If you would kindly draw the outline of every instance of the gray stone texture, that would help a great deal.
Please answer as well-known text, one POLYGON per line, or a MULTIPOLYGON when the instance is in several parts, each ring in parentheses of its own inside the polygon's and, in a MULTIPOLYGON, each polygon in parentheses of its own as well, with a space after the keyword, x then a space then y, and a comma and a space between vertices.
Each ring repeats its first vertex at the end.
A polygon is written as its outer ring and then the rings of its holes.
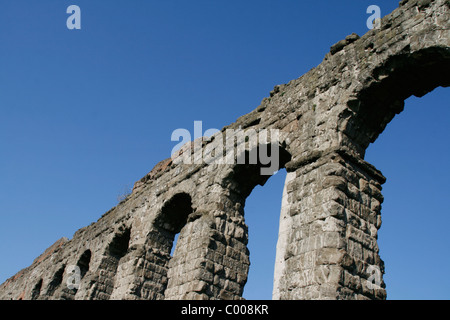
MULTIPOLYGON (((371 30, 361 37, 354 34, 332 46, 321 64, 299 78, 275 87, 256 109, 225 128, 280 129, 280 168, 286 168, 288 173, 283 194, 274 281, 273 299, 386 299, 386 290, 381 276, 384 270, 377 243, 377 232, 381 225, 382 184, 386 181, 380 172, 364 160, 365 149, 373 142, 395 115, 403 110, 404 100, 411 95, 422 96, 436 87, 450 85, 450 2, 446 0, 425 1, 401 0, 399 8, 381 19, 381 29, 371 30), (374 269, 381 271, 378 281, 373 281, 374 269)), ((245 200, 256 185, 265 183, 269 176, 262 176, 259 171, 260 165, 224 164, 176 164, 169 158, 156 165, 152 171, 135 184, 133 191, 127 198, 102 216, 97 222, 77 231, 71 239, 60 239, 27 268, 20 271, 0 286, 0 299, 241 299, 249 268, 248 230, 244 217, 245 200), (69 289, 71 273, 67 269, 77 265, 80 271, 79 288, 69 289), (171 250, 176 233, 179 237, 173 256, 171 250)), ((201 148, 205 149, 212 142, 204 141, 201 148)))

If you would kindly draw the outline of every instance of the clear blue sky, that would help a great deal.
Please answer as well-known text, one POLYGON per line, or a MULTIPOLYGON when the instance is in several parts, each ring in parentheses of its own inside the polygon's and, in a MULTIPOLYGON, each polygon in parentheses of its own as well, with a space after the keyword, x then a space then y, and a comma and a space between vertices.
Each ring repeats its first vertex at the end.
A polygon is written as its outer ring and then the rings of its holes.
MULTIPOLYGON (((168 157, 176 142, 170 140, 172 131, 178 128, 193 130, 194 120, 202 120, 204 128, 221 128, 257 107, 274 86, 297 78, 320 63, 331 45, 353 32, 366 34, 367 7, 372 4, 380 5, 382 17, 398 6, 398 1, 374 0, 333 1, 263 0, 257 1, 217 0, 198 1, 86 0, 5 0, 0 4, 0 283, 27 266, 52 243, 63 236, 70 238, 76 230, 93 222, 117 203, 117 196, 152 169, 157 162, 168 157), (81 8, 81 30, 67 30, 67 6, 75 4, 81 8)), ((440 88, 420 99, 407 99, 405 111, 393 120, 375 144, 368 148, 366 159, 380 169, 388 179, 384 187, 383 224, 379 233, 380 254, 386 265, 385 280, 389 299, 450 299, 450 269, 450 210, 448 206, 450 173, 449 90, 440 88)), ((247 201, 246 219, 250 232, 251 269, 244 296, 249 299, 270 299, 281 196, 285 174, 284 170, 270 179, 263 188, 257 187, 247 201)))

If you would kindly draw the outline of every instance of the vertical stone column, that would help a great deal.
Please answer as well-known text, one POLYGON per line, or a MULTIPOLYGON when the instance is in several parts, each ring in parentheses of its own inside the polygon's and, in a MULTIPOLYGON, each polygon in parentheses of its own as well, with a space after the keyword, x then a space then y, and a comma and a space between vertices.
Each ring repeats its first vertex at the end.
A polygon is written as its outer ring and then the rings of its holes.
POLYGON ((168 285, 165 294, 165 299, 169 300, 192 299, 208 299, 208 286, 213 280, 213 276, 211 272, 211 264, 207 256, 211 231, 211 227, 207 220, 199 218, 194 221, 188 222, 183 228, 180 233, 174 253, 169 263, 168 274, 168 285))
POLYGON ((377 231, 381 224, 380 213, 382 198, 380 191, 383 178, 378 171, 360 159, 355 159, 336 153, 331 153, 298 168, 293 172, 289 172, 286 183, 280 225, 280 236, 277 248, 277 255, 273 298, 278 299, 385 299, 384 285, 382 281, 383 265, 378 253, 377 239, 377 231))
POLYGON ((384 263, 380 257, 377 241, 378 235, 378 230, 381 226, 381 205, 384 199, 381 193, 381 185, 387 180, 377 169, 360 158, 342 152, 333 159, 338 166, 337 171, 331 170, 340 176, 340 182, 336 184, 341 192, 336 202, 345 209, 345 235, 346 255, 341 263, 343 268, 342 285, 339 298, 376 299, 386 299, 385 284, 382 277, 384 273, 384 263))
POLYGON ((283 192, 282 199, 282 204, 279 223, 279 233, 276 250, 276 257, 275 261, 273 291, 272 298, 275 300, 279 300, 281 297, 281 292, 285 285, 283 276, 285 271, 286 263, 285 256, 288 245, 291 232, 291 229, 293 225, 292 220, 290 213, 290 203, 288 198, 287 187, 290 182, 294 180, 296 176, 295 172, 288 172, 286 176, 283 192))
POLYGON ((247 247, 248 234, 239 203, 232 201, 226 196, 230 192, 222 191, 214 193, 217 197, 209 200, 203 209, 199 208, 189 219, 187 224, 183 228, 180 233, 174 254, 169 264, 168 279, 168 285, 165 295, 165 299, 240 299, 247 279, 249 264, 249 255, 247 247))
POLYGON ((131 251, 126 257, 126 261, 121 261, 121 265, 119 268, 122 274, 120 278, 120 282, 115 284, 115 289, 110 299, 118 297, 124 299, 162 300, 167 286, 167 274, 170 258, 170 252, 173 241, 173 235, 165 230, 155 227, 148 234, 145 243, 133 246, 131 251))

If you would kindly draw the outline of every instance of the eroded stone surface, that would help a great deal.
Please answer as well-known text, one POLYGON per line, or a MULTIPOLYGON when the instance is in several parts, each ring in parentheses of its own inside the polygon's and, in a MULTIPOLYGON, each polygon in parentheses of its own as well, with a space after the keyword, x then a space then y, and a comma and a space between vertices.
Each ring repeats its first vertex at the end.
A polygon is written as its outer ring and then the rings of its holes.
MULTIPOLYGON (((370 31, 362 37, 353 34, 332 47, 321 64, 298 79, 276 87, 258 108, 223 129, 251 128, 280 129, 280 166, 288 171, 282 202, 274 284, 274 299, 385 299, 386 291, 382 276, 384 265, 379 255, 377 232, 381 225, 382 184, 386 180, 379 171, 364 161, 365 148, 373 142, 395 115, 403 110, 403 101, 412 94, 422 96, 436 87, 450 85, 450 3, 445 0, 426 1, 402 0, 398 9, 382 19, 380 29, 370 31)), ((27 268, 20 271, 0 286, 0 299, 241 299, 249 267, 248 230, 244 217, 245 199, 257 184, 263 184, 269 177, 260 175, 260 165, 216 164, 175 164, 172 158, 162 161, 148 174, 135 184, 132 194, 96 222, 76 232, 71 240, 60 240, 48 249, 27 268), (77 283, 70 271, 75 265, 79 271, 79 287, 70 289, 69 283, 77 283), (173 256, 171 250, 176 232, 179 237, 173 256)), ((201 146, 204 150, 210 142, 204 141, 201 146)))

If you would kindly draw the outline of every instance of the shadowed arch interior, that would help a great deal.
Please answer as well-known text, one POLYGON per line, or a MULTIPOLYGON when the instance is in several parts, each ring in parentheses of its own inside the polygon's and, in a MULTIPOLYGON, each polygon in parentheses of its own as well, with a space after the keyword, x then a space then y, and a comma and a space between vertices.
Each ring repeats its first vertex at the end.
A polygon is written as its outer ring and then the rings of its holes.
POLYGON ((119 260, 127 253, 129 246, 131 231, 127 228, 121 233, 116 234, 109 246, 108 248, 109 252, 109 254, 119 260))
MULTIPOLYGON (((231 187, 237 194, 245 199, 249 196, 253 189, 258 185, 263 186, 266 182, 272 175, 267 175, 261 174, 261 170, 264 166, 259 160, 257 164, 236 164, 232 172, 227 180, 231 181, 231 187)), ((291 160, 292 156, 284 147, 278 146, 278 154, 279 156, 277 160, 278 165, 276 169, 272 173, 272 174, 281 169, 291 160)), ((246 151, 246 158, 249 159, 248 153, 250 152, 246 151)), ((271 148, 266 148, 269 150, 271 148)))
POLYGON ((48 286, 47 290, 47 294, 48 296, 52 296, 62 283, 66 265, 62 265, 55 273, 53 276, 53 277, 48 286))
POLYGON ((155 225, 159 226, 168 231, 174 235, 180 232, 183 227, 187 222, 189 214, 193 213, 192 205, 192 201, 190 195, 186 193, 178 193, 168 200, 164 205, 162 209, 159 217, 155 220, 155 225))
POLYGON ((80 274, 81 278, 83 278, 89 269, 90 262, 92 254, 90 250, 86 250, 80 257, 80 258, 77 263, 77 265, 80 269, 80 274))
POLYGON ((43 279, 39 279, 38 284, 37 282, 32 291, 31 297, 31 300, 37 300, 39 297, 41 293, 42 283, 43 285, 43 279))
MULTIPOLYGON (((262 174, 261 168, 265 166, 258 157, 258 163, 254 164, 236 164, 232 172, 226 180, 229 184, 230 190, 235 191, 229 197, 240 206, 239 213, 246 217, 246 203, 247 199, 252 197, 252 192, 258 185, 263 187, 266 183, 274 174, 280 170, 285 169, 287 163, 292 160, 291 154, 283 147, 278 144, 278 159, 271 159, 277 161, 278 165, 271 175, 262 174)), ((262 221, 268 221, 272 220, 267 215, 275 215, 278 221, 280 211, 282 188, 280 188, 279 193, 280 198, 279 207, 272 212, 264 212, 252 213, 255 215, 266 215, 258 220, 262 221)), ((248 246, 248 241, 252 241, 248 233, 252 228, 251 223, 249 226, 245 225, 245 232, 248 240, 243 241, 247 247, 246 254, 252 262, 252 253, 248 246)), ((273 248, 267 248, 266 262, 273 268, 273 262, 269 257, 271 258, 277 243, 273 243, 273 248)), ((252 269, 249 262, 249 267, 246 272, 246 280, 242 284, 244 292, 249 270, 258 270, 252 269)), ((278 224, 271 224, 274 233, 278 234, 278 224)), ((266 276, 273 282, 273 271, 266 276)), ((257 232, 263 229, 255 226, 254 230, 257 232)), ((259 257, 255 255, 253 261, 256 262, 259 257)), ((254 215, 251 219, 245 218, 245 221, 255 219, 254 215)), ((255 240, 261 234, 254 234, 255 240)), ((246 157, 249 158, 249 152, 246 150, 246 157)), ((259 282, 266 282, 262 280, 259 282)))

